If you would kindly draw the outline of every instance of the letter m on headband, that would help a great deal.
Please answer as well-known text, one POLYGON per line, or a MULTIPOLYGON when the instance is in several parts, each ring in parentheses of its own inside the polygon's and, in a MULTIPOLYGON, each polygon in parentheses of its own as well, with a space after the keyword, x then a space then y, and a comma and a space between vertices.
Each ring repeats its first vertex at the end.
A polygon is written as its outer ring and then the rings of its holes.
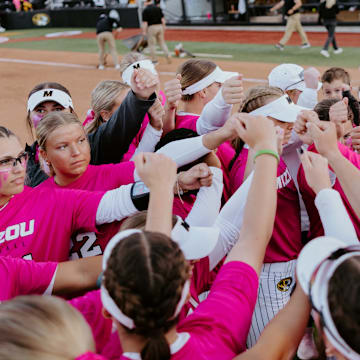
POLYGON ((43 97, 51 97, 53 93, 53 91, 51 90, 45 90, 43 94, 43 97))

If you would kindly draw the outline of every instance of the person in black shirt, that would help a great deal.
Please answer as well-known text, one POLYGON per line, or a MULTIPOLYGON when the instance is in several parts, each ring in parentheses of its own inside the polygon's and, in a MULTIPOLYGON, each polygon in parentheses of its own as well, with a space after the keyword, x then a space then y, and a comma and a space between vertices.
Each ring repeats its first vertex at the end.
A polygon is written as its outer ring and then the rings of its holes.
POLYGON ((339 10, 336 0, 324 0, 320 3, 319 12, 319 20, 322 21, 328 32, 328 37, 320 53, 327 58, 330 57, 328 50, 330 43, 332 43, 334 51, 333 50, 334 54, 339 54, 343 52, 343 48, 338 48, 337 43, 335 37, 335 30, 337 22, 336 20, 336 16, 339 10))
POLYGON ((270 9, 270 12, 273 12, 283 7, 284 5, 284 11, 287 18, 287 22, 284 36, 279 42, 279 43, 274 46, 283 51, 285 45, 291 37, 293 32, 296 31, 298 32, 301 38, 302 42, 301 49, 309 48, 311 46, 307 38, 307 36, 301 24, 300 19, 300 14, 299 9, 301 8, 302 4, 301 0, 282 0, 277 4, 270 9))
POLYGON ((105 44, 108 43, 109 51, 113 59, 114 65, 115 65, 115 69, 119 69, 118 55, 116 50, 115 39, 112 32, 113 28, 117 26, 117 31, 121 31, 119 20, 120 20, 118 15, 116 11, 117 16, 111 16, 103 13, 99 17, 97 21, 96 28, 97 40, 99 51, 99 65, 98 69, 103 70, 105 67, 105 44))
POLYGON ((157 41, 164 52, 166 56, 168 64, 172 62, 171 61, 170 54, 164 39, 164 34, 166 26, 165 19, 162 11, 159 5, 161 0, 155 0, 154 4, 148 5, 144 10, 142 14, 143 24, 143 35, 147 35, 151 58, 154 63, 158 63, 155 54, 155 46, 157 41))

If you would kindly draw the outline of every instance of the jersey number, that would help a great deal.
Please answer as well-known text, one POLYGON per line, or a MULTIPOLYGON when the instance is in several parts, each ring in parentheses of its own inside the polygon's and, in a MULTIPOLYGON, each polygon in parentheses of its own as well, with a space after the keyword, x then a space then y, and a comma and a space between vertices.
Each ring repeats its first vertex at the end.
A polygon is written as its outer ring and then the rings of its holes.
POLYGON ((76 235, 75 244, 72 240, 72 246, 70 254, 70 260, 76 260, 76 259, 88 257, 100 255, 102 254, 102 250, 100 245, 94 245, 97 239, 97 238, 94 232, 87 232, 89 233, 84 233, 76 235))

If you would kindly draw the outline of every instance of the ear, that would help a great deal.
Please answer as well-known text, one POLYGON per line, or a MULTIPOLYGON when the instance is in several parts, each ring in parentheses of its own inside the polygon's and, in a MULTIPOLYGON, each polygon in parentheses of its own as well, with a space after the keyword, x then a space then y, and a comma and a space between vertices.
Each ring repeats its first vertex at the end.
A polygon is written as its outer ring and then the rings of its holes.
POLYGON ((103 306, 102 310, 102 314, 105 319, 112 319, 112 316, 103 306))
POLYGON ((200 99, 202 99, 206 98, 207 94, 206 88, 198 92, 200 99))
POLYGON ((46 151, 40 148, 39 152, 41 157, 43 158, 45 162, 48 162, 48 159, 46 151))
POLYGON ((104 121, 108 121, 109 120, 111 116, 109 111, 105 110, 101 110, 100 113, 101 116, 104 121))

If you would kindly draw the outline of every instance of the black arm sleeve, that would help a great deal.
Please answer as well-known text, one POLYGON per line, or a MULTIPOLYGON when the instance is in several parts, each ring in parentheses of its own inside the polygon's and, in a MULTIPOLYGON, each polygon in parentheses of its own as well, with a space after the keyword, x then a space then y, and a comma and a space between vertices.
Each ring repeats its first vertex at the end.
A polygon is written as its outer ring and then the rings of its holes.
POLYGON ((91 149, 91 164, 97 165, 111 163, 119 163, 126 152, 127 152, 132 141, 139 131, 143 120, 148 110, 153 104, 156 98, 156 93, 152 94, 148 100, 139 100, 134 93, 130 91, 120 106, 107 122, 103 123, 96 131, 88 135, 91 149))

